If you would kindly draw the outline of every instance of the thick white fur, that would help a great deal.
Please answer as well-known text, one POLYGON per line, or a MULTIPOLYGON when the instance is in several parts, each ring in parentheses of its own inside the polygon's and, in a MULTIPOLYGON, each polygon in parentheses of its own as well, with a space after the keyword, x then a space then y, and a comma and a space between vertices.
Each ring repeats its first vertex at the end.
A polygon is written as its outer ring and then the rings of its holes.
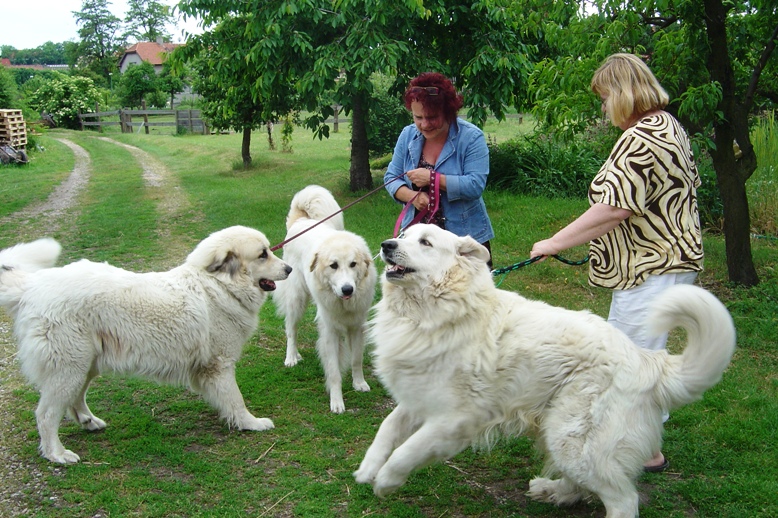
POLYGON ((258 327, 258 312, 274 282, 287 278, 291 268, 270 252, 268 241, 260 231, 238 225, 213 233, 197 246, 183 265, 167 272, 135 273, 101 263, 84 260, 54 269, 60 246, 50 239, 20 245, 0 252, 0 302, 14 318, 14 330, 19 346, 18 358, 24 375, 41 391, 36 415, 42 456, 56 463, 78 463, 79 455, 64 448, 58 436, 59 423, 65 413, 88 430, 101 430, 107 425, 89 410, 85 398, 91 379, 107 371, 139 375, 162 382, 188 386, 216 408, 229 425, 240 429, 265 430, 274 427, 270 419, 253 417, 247 410, 235 379, 235 365, 241 354, 242 346, 258 327))
POLYGON ((344 230, 342 213, 321 222, 341 209, 330 192, 323 187, 311 185, 298 192, 292 200, 287 220, 287 239, 298 235, 285 245, 283 257, 294 269, 287 280, 279 284, 273 296, 279 315, 284 316, 287 341, 286 366, 294 366, 302 359, 297 346, 297 327, 311 298, 317 306, 316 320, 319 334, 316 348, 323 367, 332 412, 341 413, 345 411, 342 389, 342 372, 347 369, 350 361, 353 387, 358 391, 370 391, 363 374, 364 328, 374 298, 377 276, 368 245, 360 236, 344 230))
POLYGON ((699 287, 681 286, 670 288, 655 301, 649 322, 657 332, 680 326, 687 330, 688 343, 682 356, 636 348, 624 334, 590 312, 566 310, 496 289, 486 264, 488 251, 469 237, 462 238, 431 225, 416 225, 407 230, 404 238, 382 242, 382 257, 389 266, 382 281, 383 295, 371 324, 370 336, 376 345, 374 363, 378 376, 397 402, 395 410, 385 419, 354 477, 359 483, 371 483, 377 496, 385 496, 400 487, 415 468, 451 457, 470 445, 491 445, 497 436, 529 433, 537 437, 537 445, 546 453, 543 477, 530 481, 529 495, 534 499, 566 506, 594 492, 603 502, 609 518, 638 516, 638 495, 634 483, 645 462, 660 448, 663 412, 699 399, 704 391, 719 381, 735 348, 735 332, 729 312, 714 296, 699 287))

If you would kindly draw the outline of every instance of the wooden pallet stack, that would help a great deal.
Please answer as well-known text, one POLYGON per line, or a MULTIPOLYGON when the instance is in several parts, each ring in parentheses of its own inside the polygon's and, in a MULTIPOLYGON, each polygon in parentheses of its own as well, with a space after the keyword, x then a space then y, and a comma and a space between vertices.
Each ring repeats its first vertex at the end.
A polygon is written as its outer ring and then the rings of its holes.
POLYGON ((3 109, 0 112, 0 143, 6 143, 17 149, 24 149, 27 144, 27 138, 26 125, 21 110, 3 109))

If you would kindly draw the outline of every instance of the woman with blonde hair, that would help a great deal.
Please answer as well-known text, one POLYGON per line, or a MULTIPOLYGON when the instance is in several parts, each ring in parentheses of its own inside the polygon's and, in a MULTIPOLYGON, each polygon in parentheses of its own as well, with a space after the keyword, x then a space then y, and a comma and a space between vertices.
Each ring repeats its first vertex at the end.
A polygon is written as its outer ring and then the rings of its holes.
MULTIPOLYGON (((666 287, 680 283, 692 284, 702 267, 703 251, 696 190, 700 182, 689 139, 679 122, 664 110, 670 98, 643 60, 632 54, 619 53, 609 56, 596 71, 591 82, 591 90, 602 99, 602 110, 623 133, 590 185, 589 193, 590 209, 551 237, 533 244, 531 257, 555 255, 573 246, 589 243, 589 284, 613 290, 608 321, 628 335, 637 346, 653 350, 665 349, 667 335, 651 336, 644 326, 648 305, 666 287)), ((662 471, 670 465, 660 450, 650 459, 646 459, 645 470, 652 472, 662 471)))

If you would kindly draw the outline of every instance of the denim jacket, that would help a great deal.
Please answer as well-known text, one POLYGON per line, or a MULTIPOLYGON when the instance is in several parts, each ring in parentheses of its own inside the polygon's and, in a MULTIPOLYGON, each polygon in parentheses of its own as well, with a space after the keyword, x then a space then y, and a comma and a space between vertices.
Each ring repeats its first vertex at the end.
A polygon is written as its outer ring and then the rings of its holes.
MULTIPOLYGON (((446 229, 460 236, 469 235, 477 241, 483 243, 495 237, 482 195, 489 172, 489 152, 483 132, 476 126, 457 117, 456 123, 450 125, 448 137, 435 165, 435 171, 446 175, 446 190, 441 192, 441 205, 445 219, 446 229)), ((425 139, 413 123, 403 129, 399 137, 390 163, 384 177, 384 182, 389 182, 386 189, 396 202, 395 193, 403 184, 411 189, 411 182, 404 173, 418 167, 425 139)), ((414 210, 408 210, 401 224, 404 229, 414 217, 414 210)))

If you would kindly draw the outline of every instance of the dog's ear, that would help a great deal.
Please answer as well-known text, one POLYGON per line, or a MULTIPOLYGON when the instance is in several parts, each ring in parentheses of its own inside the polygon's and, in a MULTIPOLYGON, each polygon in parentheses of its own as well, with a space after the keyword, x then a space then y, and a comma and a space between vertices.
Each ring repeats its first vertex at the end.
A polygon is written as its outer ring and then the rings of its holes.
POLYGON ((229 274, 232 278, 240 269, 240 260, 237 255, 230 251, 228 251, 224 257, 220 257, 214 258, 213 262, 205 268, 211 274, 217 271, 222 271, 229 274))
POLYGON ((314 254, 314 255, 309 268, 310 268, 310 272, 313 272, 317 264, 318 258, 318 253, 314 254))
POLYGON ((475 258, 486 263, 489 259, 489 252, 485 247, 469 236, 459 238, 459 241, 457 251, 459 255, 468 258, 475 258))

